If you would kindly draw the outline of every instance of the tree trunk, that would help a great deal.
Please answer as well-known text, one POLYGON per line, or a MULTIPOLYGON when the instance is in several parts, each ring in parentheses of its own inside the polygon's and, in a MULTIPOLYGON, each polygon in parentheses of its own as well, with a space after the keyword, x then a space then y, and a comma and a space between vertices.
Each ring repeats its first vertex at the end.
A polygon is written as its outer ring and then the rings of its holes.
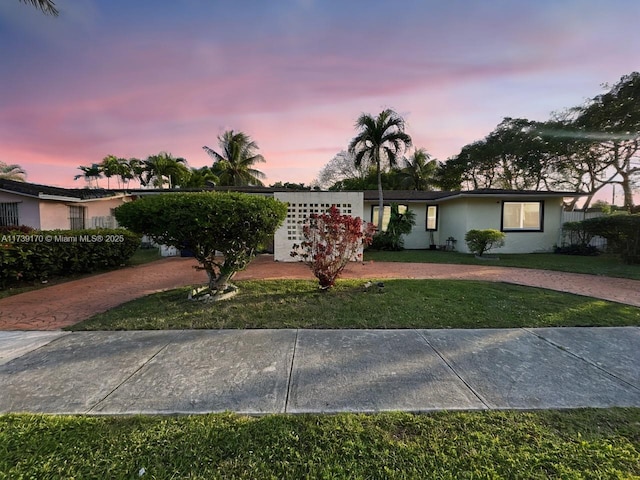
POLYGON ((383 219, 384 209, 384 202, 383 195, 382 178, 381 173, 380 163, 378 162, 377 172, 378 182, 379 207, 378 224, 377 229, 378 227, 378 233, 382 232, 383 219))

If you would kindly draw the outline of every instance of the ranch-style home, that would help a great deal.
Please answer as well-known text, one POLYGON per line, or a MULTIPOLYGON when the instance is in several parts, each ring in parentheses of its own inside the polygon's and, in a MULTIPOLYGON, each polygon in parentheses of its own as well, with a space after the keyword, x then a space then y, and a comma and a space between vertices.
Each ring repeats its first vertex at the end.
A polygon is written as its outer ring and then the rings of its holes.
POLYGON ((0 179, 0 226, 17 225, 25 225, 39 230, 101 228, 112 228, 116 226, 113 209, 129 199, 129 195, 123 192, 101 189, 76 189, 62 188, 4 179, 0 179))
MULTIPOLYGON (((415 214, 416 223, 411 233, 404 237, 405 249, 454 249, 461 252, 469 252, 463 238, 470 229, 496 229, 506 233, 505 245, 495 253, 527 253, 552 251, 554 246, 561 243, 563 216, 563 198, 580 196, 580 194, 566 192, 499 190, 487 190, 422 192, 416 191, 384 191, 383 225, 388 222, 391 203, 399 204, 400 213, 410 208, 415 214)), ((0 179, 0 225, 26 225, 39 229, 63 229, 112 227, 116 225, 113 209, 123 203, 145 195, 166 193, 171 190, 145 190, 68 189, 0 179)), ((322 213, 335 204, 343 213, 359 217, 376 225, 379 213, 378 191, 350 192, 300 191, 259 187, 216 187, 216 191, 241 191, 246 193, 273 196, 289 205, 286 221, 274 235, 274 259, 278 261, 296 261, 289 256, 293 245, 301 241, 302 223, 311 213, 322 213)))

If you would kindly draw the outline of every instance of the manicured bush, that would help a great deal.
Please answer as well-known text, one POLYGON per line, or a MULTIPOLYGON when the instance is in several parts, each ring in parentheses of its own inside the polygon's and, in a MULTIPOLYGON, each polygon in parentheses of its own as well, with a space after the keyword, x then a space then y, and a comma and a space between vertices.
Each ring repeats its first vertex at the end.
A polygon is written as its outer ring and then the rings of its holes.
POLYGON ((0 233, 0 283, 3 287, 18 281, 44 280, 51 277, 91 272, 123 264, 131 257, 140 244, 140 236, 124 229, 61 230, 44 231, 32 230, 25 233, 23 229, 0 233))
POLYGON ((236 272, 246 268, 260 246, 265 244, 284 220, 287 212, 286 204, 269 197, 231 192, 204 192, 200 193, 170 193, 148 196, 122 205, 115 210, 115 215, 120 225, 147 236, 157 243, 190 250, 209 276, 209 290, 213 293, 222 293, 229 288, 229 283, 236 272))
POLYGON ((478 256, 481 256, 491 249, 500 247, 504 245, 506 235, 502 232, 493 229, 477 230, 474 229, 467 232, 465 236, 465 241, 470 251, 478 256))
POLYGON ((625 263, 632 264, 640 264, 640 214, 613 214, 584 220, 581 222, 585 230, 595 236, 600 236, 607 239, 608 248, 615 253, 619 254, 625 263))
POLYGON ((361 259, 362 253, 362 248, 371 242, 376 227, 370 224, 363 225, 361 218, 343 214, 333 205, 326 214, 312 214, 303 227, 303 235, 305 239, 300 245, 294 245, 290 256, 299 258, 310 267, 314 275, 318 279, 321 289, 331 288, 349 261, 361 259))

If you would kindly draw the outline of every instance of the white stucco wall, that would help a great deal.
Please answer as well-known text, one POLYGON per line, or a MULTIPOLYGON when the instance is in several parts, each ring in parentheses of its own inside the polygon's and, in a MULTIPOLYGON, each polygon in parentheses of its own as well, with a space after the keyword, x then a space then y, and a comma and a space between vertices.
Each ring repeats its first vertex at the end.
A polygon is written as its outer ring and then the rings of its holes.
POLYGON ((65 229, 69 229, 70 225, 68 208, 66 204, 58 201, 40 200, 39 210, 40 208, 41 230, 65 229))
POLYGON ((286 262, 299 261, 289 256, 294 244, 299 243, 303 240, 302 233, 302 223, 311 213, 324 213, 334 204, 342 214, 347 214, 367 220, 363 215, 363 192, 275 192, 274 198, 290 205, 284 224, 274 234, 274 260, 286 262))
POLYGON ((7 192, 0 192, 0 203, 18 203, 18 218, 20 225, 25 225, 36 229, 40 229, 40 218, 38 204, 38 199, 21 195, 14 194, 7 192))
MULTIPOLYGON (((502 206, 502 199, 489 199, 466 198, 442 202, 440 211, 441 229, 442 239, 452 235, 457 241, 456 249, 461 252, 469 253, 464 238, 466 232, 472 229, 493 229, 500 230, 501 226, 502 206)), ((506 232, 505 246, 491 251, 491 253, 528 253, 552 251, 560 236, 562 209, 562 198, 546 198, 544 204, 543 232, 506 232)), ((509 201, 532 201, 528 199, 509 199, 509 201)))
MULTIPOLYGON (((402 205, 406 205, 409 209, 415 213, 415 224, 411 233, 403 236, 405 249, 425 249, 429 247, 429 232, 426 231, 426 213, 427 205, 424 203, 415 203, 399 201, 393 202, 402 205)), ((364 220, 368 222, 373 222, 372 216, 373 208, 378 206, 378 201, 366 201, 364 204, 364 220)), ((434 240, 438 245, 438 231, 434 232, 434 240)))

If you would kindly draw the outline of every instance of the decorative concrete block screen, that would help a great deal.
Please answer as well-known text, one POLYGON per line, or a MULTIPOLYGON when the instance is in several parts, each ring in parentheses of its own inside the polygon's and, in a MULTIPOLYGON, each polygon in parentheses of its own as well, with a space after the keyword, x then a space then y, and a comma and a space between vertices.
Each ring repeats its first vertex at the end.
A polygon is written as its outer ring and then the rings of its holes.
POLYGON ((334 204, 343 215, 347 215, 363 218, 363 192, 312 192, 276 192, 273 197, 288 204, 287 218, 284 223, 276 232, 274 238, 274 260, 286 262, 298 260, 289 256, 294 244, 299 243, 303 240, 302 227, 306 218, 313 213, 324 213, 334 204))

